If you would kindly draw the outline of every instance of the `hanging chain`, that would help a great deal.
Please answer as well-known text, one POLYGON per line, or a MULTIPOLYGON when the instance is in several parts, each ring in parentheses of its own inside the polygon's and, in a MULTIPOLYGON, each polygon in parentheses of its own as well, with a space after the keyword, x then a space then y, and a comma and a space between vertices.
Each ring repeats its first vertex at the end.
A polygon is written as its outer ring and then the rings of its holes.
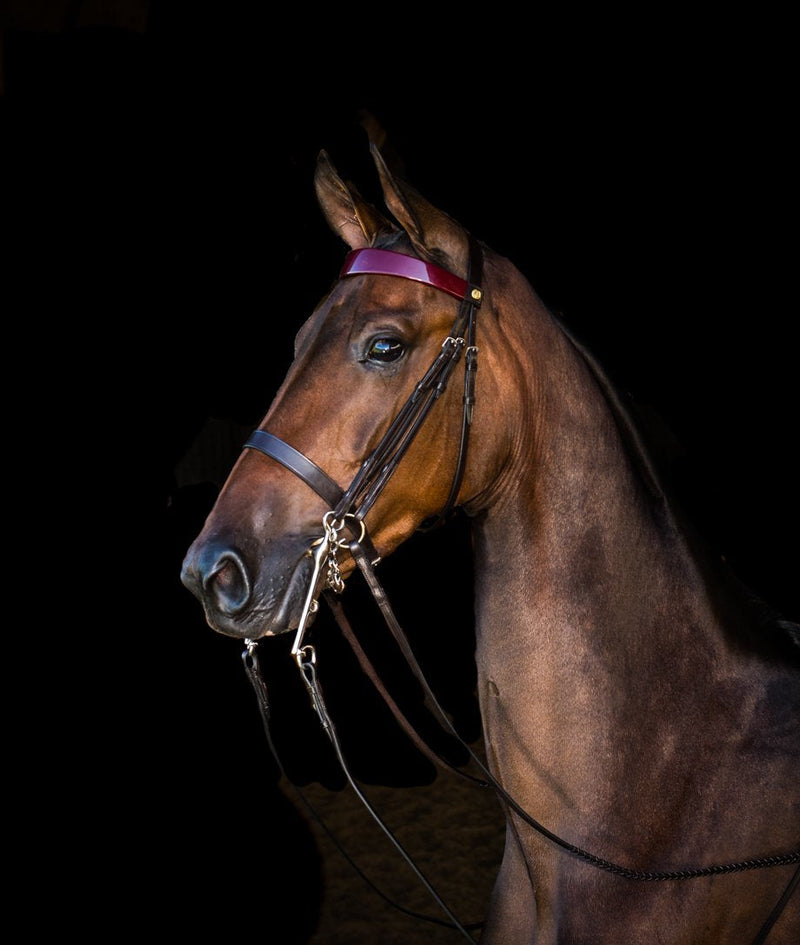
POLYGON ((345 586, 340 571, 337 554, 340 543, 339 534, 344 526, 344 519, 336 520, 333 511, 328 511, 322 520, 328 542, 327 569, 326 585, 337 594, 341 594, 345 586))
POLYGON ((365 535, 365 527, 364 522, 351 513, 346 513, 341 519, 336 519, 334 511, 328 511, 323 518, 323 525, 328 546, 327 559, 327 572, 326 583, 335 593, 340 594, 344 591, 345 585, 341 576, 337 554, 339 548, 348 548, 348 541, 339 537, 341 531, 345 528, 347 518, 354 519, 360 526, 360 534, 357 540, 360 544, 365 535))

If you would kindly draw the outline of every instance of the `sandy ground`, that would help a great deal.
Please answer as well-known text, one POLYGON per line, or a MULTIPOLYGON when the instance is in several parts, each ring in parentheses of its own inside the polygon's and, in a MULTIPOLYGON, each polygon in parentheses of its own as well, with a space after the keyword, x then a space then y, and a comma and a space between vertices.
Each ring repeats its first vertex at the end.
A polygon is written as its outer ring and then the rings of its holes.
MULTIPOLYGON (((494 793, 454 775, 442 772, 432 785, 402 788, 358 785, 440 896, 463 925, 483 920, 502 852, 504 820, 494 793)), ((291 784, 281 786, 296 807, 302 811, 317 842, 322 862, 322 900, 318 927, 308 945, 447 945, 467 939, 459 931, 413 917, 390 905, 349 865, 326 833, 304 807, 291 784)), ((301 788, 305 797, 365 874, 389 898, 406 909, 443 921, 447 916, 362 805, 352 788, 331 792, 317 783, 301 788)), ((478 940, 479 930, 470 933, 478 940)))

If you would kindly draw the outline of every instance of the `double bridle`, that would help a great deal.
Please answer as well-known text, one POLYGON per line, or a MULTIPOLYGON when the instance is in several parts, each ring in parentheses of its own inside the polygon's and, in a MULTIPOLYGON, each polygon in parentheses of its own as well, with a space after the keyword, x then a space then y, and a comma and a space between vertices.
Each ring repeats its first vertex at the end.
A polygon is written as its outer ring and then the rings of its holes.
MULTIPOLYGON (((456 467, 448 498, 439 514, 420 527, 426 528, 444 521, 455 506, 463 478, 473 412, 478 349, 475 344, 476 314, 482 300, 482 253, 479 243, 470 236, 467 280, 433 263, 393 251, 371 248, 353 250, 346 258, 339 278, 371 274, 389 275, 421 282, 460 300, 457 316, 441 349, 372 452, 365 459, 346 491, 316 464, 276 435, 256 429, 243 446, 262 452, 289 469, 325 500, 330 510, 322 520, 323 535, 306 551, 314 562, 292 650, 317 715, 331 741, 344 774, 364 805, 449 918, 452 925, 474 944, 474 939, 448 908, 357 785, 347 765, 318 681, 314 646, 303 642, 311 617, 318 608, 318 598, 322 592, 358 660, 408 735, 429 758, 484 787, 491 787, 519 817, 561 849, 595 867, 629 879, 644 881, 680 880, 799 863, 800 851, 728 864, 661 872, 634 870, 596 856, 558 837, 528 814, 498 782, 469 745, 463 741, 431 691, 373 570, 380 559, 373 547, 364 520, 416 436, 437 399, 443 393, 463 350, 465 357, 461 434, 456 467), (447 732, 456 738, 482 772, 483 778, 472 777, 436 753, 420 739, 386 691, 354 635, 337 600, 328 591, 339 594, 345 588, 338 569, 337 551, 347 547, 364 578, 409 666, 421 685, 427 707, 447 732), (351 539, 339 537, 346 529, 351 539)), ((242 657, 246 672, 255 691, 269 745, 283 774, 269 729, 269 699, 256 654, 257 641, 248 639, 242 657)), ((762 944, 800 881, 799 867, 751 945, 762 944)))
POLYGON ((470 278, 480 279, 482 254, 476 241, 471 241, 467 281, 436 265, 398 252, 370 248, 355 250, 348 254, 339 278, 364 274, 380 274, 396 276, 427 284, 460 300, 457 317, 437 356, 417 385, 375 448, 364 461, 349 487, 344 492, 332 478, 304 455, 274 435, 260 430, 255 431, 244 446, 257 449, 286 466, 329 503, 334 521, 347 521, 348 528, 362 539, 366 537, 364 518, 382 491, 440 395, 444 392, 453 369, 465 348, 465 379, 460 448, 453 481, 447 501, 436 520, 444 520, 454 506, 463 475, 472 416, 477 365, 477 349, 474 342, 476 313, 482 298, 482 291, 470 278))

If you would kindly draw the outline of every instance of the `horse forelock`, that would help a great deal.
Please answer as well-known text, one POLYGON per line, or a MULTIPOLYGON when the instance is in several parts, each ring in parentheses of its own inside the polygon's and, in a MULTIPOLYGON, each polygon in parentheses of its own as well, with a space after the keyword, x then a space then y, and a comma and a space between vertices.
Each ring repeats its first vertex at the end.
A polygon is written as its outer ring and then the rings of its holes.
POLYGON ((407 234, 404 230, 395 230, 393 231, 383 231, 378 235, 373 244, 373 248, 415 255, 415 251, 407 234))
MULTIPOLYGON (((414 239, 403 229, 395 230, 382 230, 376 236, 372 244, 373 248, 388 250, 418 257, 443 268, 463 278, 467 277, 466 268, 460 257, 466 255, 466 251, 461 252, 462 247, 459 246, 459 252, 455 254, 440 245, 426 243, 422 245, 419 241, 414 239)), ((465 231, 464 236, 464 248, 468 238, 465 231)))

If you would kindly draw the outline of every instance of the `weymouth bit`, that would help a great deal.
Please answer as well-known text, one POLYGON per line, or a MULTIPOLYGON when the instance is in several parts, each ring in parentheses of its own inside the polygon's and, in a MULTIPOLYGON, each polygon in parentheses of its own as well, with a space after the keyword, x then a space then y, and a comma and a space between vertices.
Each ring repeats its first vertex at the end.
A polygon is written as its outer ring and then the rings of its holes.
MULTIPOLYGON (((358 521, 353 514, 349 513, 338 519, 333 511, 328 511, 323 518, 324 535, 311 544, 306 554, 313 559, 313 567, 294 643, 291 652, 303 672, 304 663, 303 652, 302 641, 307 628, 310 616, 318 610, 318 591, 323 564, 326 568, 324 587, 330 587, 337 595, 343 592, 345 585, 339 569, 337 554, 338 548, 347 548, 348 542, 338 536, 345 527, 347 518, 358 521)), ((363 519, 360 523, 360 534, 357 541, 361 543, 366 533, 363 519)))

